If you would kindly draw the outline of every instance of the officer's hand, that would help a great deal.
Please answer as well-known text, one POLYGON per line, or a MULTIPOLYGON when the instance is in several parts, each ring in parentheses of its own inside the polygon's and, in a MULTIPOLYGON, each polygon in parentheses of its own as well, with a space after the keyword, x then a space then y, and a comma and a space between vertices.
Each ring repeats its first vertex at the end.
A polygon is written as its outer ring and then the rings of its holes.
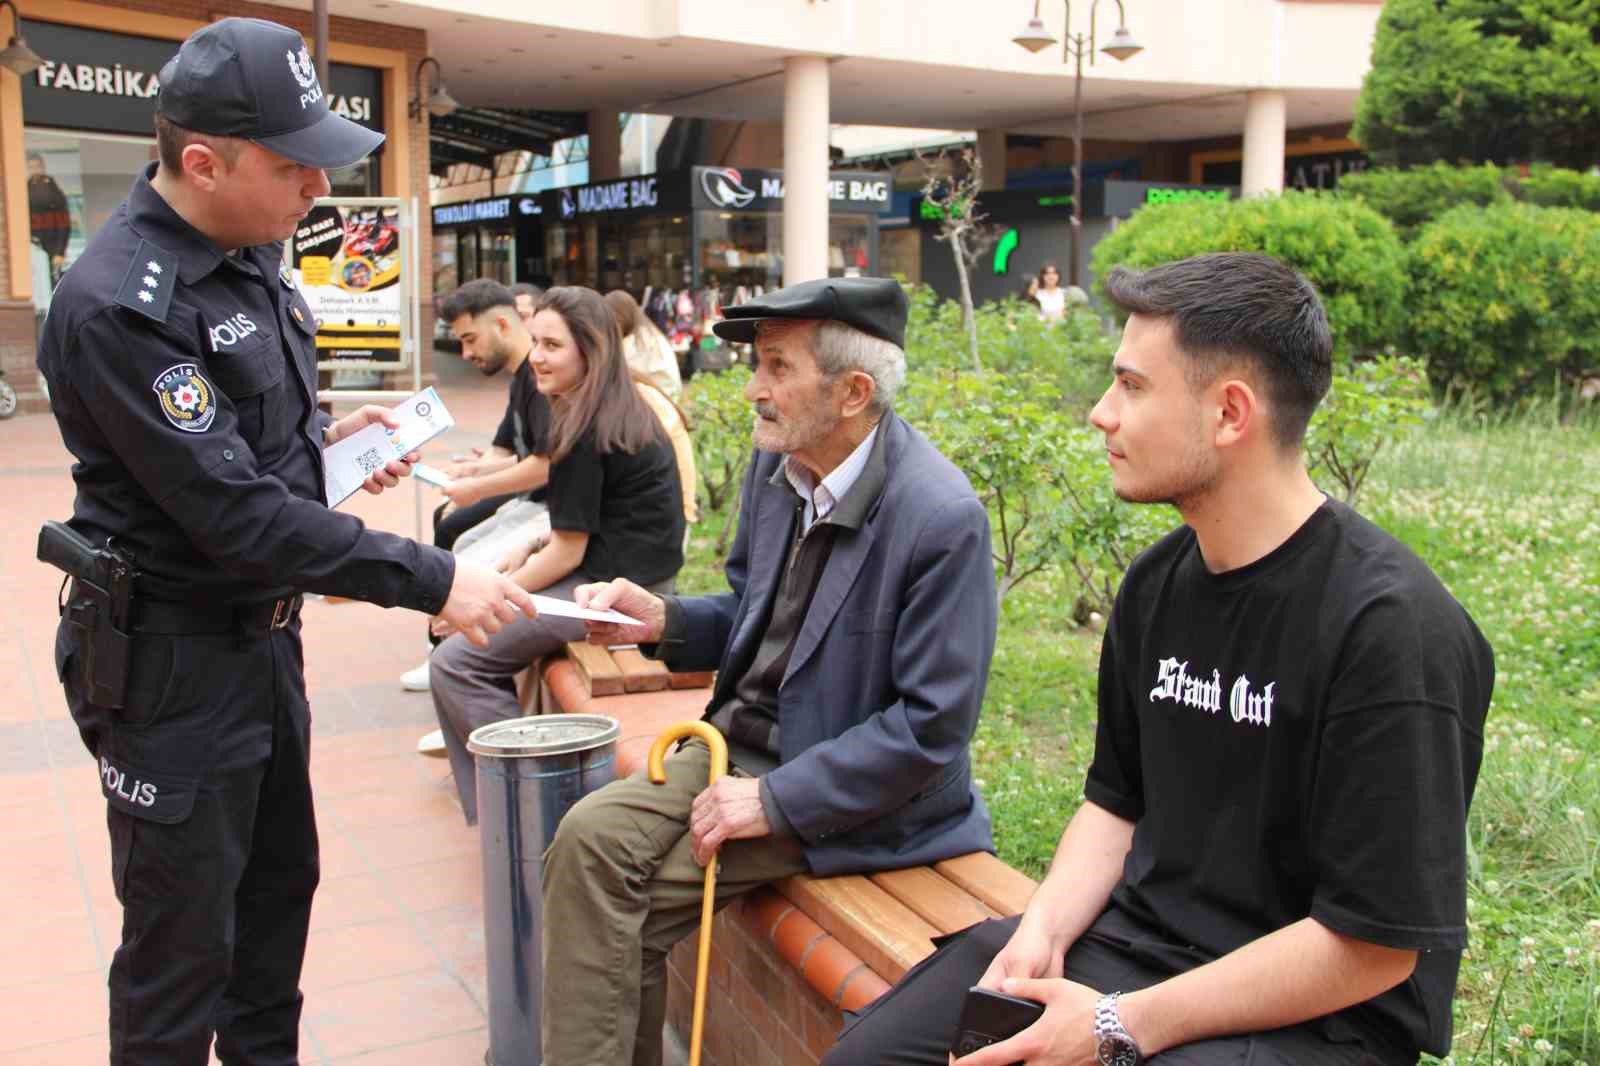
POLYGON ((618 578, 612 581, 578 586, 574 591, 574 600, 578 606, 600 611, 614 610, 639 620, 643 625, 632 626, 615 623, 586 621, 587 638, 590 643, 604 645, 658 642, 663 634, 665 622, 665 605, 663 600, 627 579, 618 578))
POLYGON ((449 596, 438 618, 478 646, 486 646, 491 636, 516 619, 519 612, 531 619, 537 616, 531 595, 506 577, 478 564, 459 558, 449 596))
POLYGON ((389 428, 398 428, 400 423, 388 409, 377 405, 365 405, 331 424, 325 431, 324 446, 331 445, 374 423, 381 424, 389 428))

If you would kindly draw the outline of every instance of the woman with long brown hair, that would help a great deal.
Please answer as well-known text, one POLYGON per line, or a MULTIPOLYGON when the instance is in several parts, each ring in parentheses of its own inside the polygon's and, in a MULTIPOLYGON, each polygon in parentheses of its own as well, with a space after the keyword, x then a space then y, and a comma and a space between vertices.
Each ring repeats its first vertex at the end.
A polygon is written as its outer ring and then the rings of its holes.
MULTIPOLYGON (((547 497, 551 530, 549 541, 519 562, 515 557, 502 564, 514 581, 529 591, 570 601, 577 585, 623 577, 658 591, 669 591, 683 560, 684 517, 675 456, 655 415, 638 393, 624 361, 616 322, 598 292, 577 286, 549 289, 537 303, 530 330, 534 344, 529 360, 538 390, 550 399, 553 413, 548 443, 550 466, 547 497)), ((464 741, 474 728, 521 715, 513 678, 533 661, 585 636, 582 621, 545 615, 531 620, 520 618, 492 635, 488 647, 478 648, 457 635, 443 641, 430 660, 431 690, 467 822, 476 823, 475 767, 464 741)))

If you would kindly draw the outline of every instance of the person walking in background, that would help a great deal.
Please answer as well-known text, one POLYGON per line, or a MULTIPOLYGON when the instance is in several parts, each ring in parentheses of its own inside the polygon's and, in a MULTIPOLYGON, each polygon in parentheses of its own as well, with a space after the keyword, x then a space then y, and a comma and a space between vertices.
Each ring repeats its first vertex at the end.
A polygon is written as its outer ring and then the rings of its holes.
POLYGON ((1059 321, 1065 316, 1067 303, 1067 290, 1061 287, 1061 276, 1058 268, 1054 262, 1046 262, 1028 287, 1028 297, 1037 304, 1041 320, 1052 323, 1059 321))
POLYGON ((623 352, 627 365, 658 388, 676 403, 681 397, 682 383, 676 355, 667 339, 648 317, 629 293, 621 289, 607 292, 604 299, 618 321, 622 336, 623 352))
MULTIPOLYGON (((578 585, 623 577, 653 590, 668 592, 683 561, 684 516, 678 472, 666 434, 630 379, 615 320, 599 293, 582 287, 555 287, 545 293, 536 307, 530 363, 538 389, 551 401, 548 496, 551 533, 548 542, 522 559, 507 559, 502 566, 521 589, 571 600, 578 585)), ((444 640, 430 659, 431 691, 467 824, 477 824, 476 767, 464 741, 475 728, 521 715, 513 678, 534 660, 586 635, 582 621, 542 616, 525 624, 509 623, 482 648, 455 634, 444 640)), ((450 633, 450 626, 440 623, 435 632, 450 633)))
POLYGON ((52 288, 65 268, 65 256, 70 239, 72 226, 71 214, 67 197, 53 178, 48 174, 44 157, 40 152, 29 152, 27 156, 29 221, 32 240, 42 248, 48 257, 50 281, 52 288))

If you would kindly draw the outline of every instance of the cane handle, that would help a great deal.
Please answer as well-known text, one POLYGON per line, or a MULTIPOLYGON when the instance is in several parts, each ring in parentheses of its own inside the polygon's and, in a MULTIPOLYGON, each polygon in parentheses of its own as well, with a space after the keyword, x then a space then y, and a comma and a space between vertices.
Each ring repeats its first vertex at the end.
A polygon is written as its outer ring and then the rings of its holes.
POLYGON ((728 761, 727 746, 722 734, 713 726, 703 721, 686 721, 669 726, 656 737, 649 752, 647 762, 649 778, 655 784, 665 784, 664 758, 668 748, 677 740, 687 737, 698 737, 706 744, 710 752, 709 785, 727 773, 728 761))

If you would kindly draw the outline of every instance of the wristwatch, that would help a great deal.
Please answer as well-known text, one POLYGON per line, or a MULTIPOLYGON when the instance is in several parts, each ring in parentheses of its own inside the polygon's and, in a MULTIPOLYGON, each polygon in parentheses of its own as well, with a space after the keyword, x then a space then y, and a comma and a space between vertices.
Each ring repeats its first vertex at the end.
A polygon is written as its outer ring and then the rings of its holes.
POLYGON ((1117 1008, 1118 991, 1104 996, 1097 1002, 1094 1012, 1094 1033, 1096 1040, 1096 1060, 1103 1066, 1139 1066, 1143 1061, 1143 1056, 1137 1044, 1122 1024, 1117 1008))

